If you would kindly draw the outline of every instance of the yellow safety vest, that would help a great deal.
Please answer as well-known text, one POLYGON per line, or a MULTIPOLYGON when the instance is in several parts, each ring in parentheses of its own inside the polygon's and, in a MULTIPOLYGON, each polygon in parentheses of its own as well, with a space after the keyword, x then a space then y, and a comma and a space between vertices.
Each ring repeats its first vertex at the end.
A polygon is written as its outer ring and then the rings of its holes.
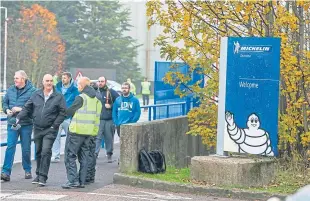
POLYGON ((136 95, 136 88, 134 84, 132 83, 130 83, 130 92, 134 95, 136 95))
POLYGON ((142 90, 142 94, 145 95, 150 95, 151 91, 150 90, 150 82, 141 82, 142 90))
POLYGON ((69 128, 70 133, 80 134, 94 136, 96 136, 98 133, 100 121, 100 117, 102 106, 101 101, 96 98, 96 97, 92 98, 88 96, 85 94, 80 94, 79 96, 83 98, 83 106, 75 112, 75 113, 72 119, 69 128))

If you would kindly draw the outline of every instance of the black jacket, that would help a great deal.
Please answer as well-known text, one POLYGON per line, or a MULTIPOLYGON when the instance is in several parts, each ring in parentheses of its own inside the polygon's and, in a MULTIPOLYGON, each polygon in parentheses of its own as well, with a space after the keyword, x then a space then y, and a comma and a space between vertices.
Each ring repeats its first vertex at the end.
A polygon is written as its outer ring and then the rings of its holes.
POLYGON ((112 108, 113 104, 118 97, 119 95, 116 91, 112 89, 109 89, 106 87, 102 89, 98 88, 96 96, 101 102, 102 104, 102 109, 100 119, 103 120, 112 120, 112 108), (105 106, 105 105, 107 101, 109 105, 110 104, 111 104, 111 108, 107 109, 105 106), (108 102, 107 100, 107 91, 109 95, 108 96, 108 102))
POLYGON ((58 129, 61 123, 64 121, 65 117, 66 103, 63 95, 59 93, 54 89, 52 93, 46 102, 45 102, 43 90, 41 89, 35 92, 34 92, 30 99, 26 103, 21 112, 17 115, 17 119, 22 119, 33 115, 33 124, 36 129, 45 129, 51 127, 58 129))
MULTIPOLYGON (((76 111, 82 107, 83 105, 83 98, 80 96, 76 96, 76 97, 73 103, 66 111, 66 115, 69 116, 73 117, 76 111)), ((96 96, 96 92, 92 87, 88 86, 86 86, 81 93, 83 93, 87 95, 92 98, 94 98, 96 96)))

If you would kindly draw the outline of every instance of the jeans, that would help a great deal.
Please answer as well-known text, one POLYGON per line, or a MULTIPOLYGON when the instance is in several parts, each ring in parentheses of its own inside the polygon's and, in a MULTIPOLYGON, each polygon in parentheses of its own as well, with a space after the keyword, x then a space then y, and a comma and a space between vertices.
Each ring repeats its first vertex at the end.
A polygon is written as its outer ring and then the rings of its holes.
POLYGON ((59 159, 60 159, 60 155, 61 139, 61 135, 63 130, 64 130, 66 135, 67 135, 67 134, 71 120, 72 119, 67 119, 61 124, 60 125, 57 136, 53 145, 52 150, 52 158, 59 159))
POLYGON ((107 155, 113 155, 113 151, 114 139, 115 128, 114 124, 112 120, 100 120, 99 132, 96 138, 96 155, 98 156, 100 149, 102 138, 104 138, 104 141, 107 155))
POLYGON ((40 130, 36 129, 34 131, 34 140, 36 147, 36 163, 37 161, 36 175, 39 176, 39 180, 42 181, 46 181, 48 178, 48 174, 51 160, 52 152, 52 146, 55 140, 58 131, 52 128, 48 128, 44 130, 40 130))
POLYGON ((79 183, 84 186, 86 180, 88 167, 89 149, 91 136, 73 134, 69 132, 69 133, 66 140, 65 155, 65 165, 67 174, 67 178, 70 183, 79 183), (76 161, 77 157, 80 164, 79 174, 78 172, 77 174, 77 166, 76 161))
POLYGON ((12 125, 7 125, 7 146, 5 154, 5 157, 3 165, 2 172, 8 174, 6 175, 11 175, 12 165, 13 167, 14 158, 16 149, 16 145, 18 140, 18 138, 20 135, 22 154, 22 165, 25 172, 31 172, 31 138, 33 126, 31 125, 24 125, 18 130, 17 131, 12 129, 11 128, 12 125))

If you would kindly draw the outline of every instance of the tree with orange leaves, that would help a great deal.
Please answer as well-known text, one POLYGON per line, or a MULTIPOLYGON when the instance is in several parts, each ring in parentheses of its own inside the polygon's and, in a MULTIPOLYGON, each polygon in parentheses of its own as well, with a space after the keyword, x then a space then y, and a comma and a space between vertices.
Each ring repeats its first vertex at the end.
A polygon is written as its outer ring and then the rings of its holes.
POLYGON ((22 8, 20 12, 22 18, 16 19, 12 19, 9 24, 8 44, 11 46, 8 49, 8 59, 9 75, 17 70, 22 69, 26 71, 30 79, 34 85, 39 86, 43 75, 47 73, 53 73, 62 71, 63 67, 65 50, 65 46, 57 30, 57 22, 54 14, 45 8, 37 4, 33 4, 30 8, 22 8))

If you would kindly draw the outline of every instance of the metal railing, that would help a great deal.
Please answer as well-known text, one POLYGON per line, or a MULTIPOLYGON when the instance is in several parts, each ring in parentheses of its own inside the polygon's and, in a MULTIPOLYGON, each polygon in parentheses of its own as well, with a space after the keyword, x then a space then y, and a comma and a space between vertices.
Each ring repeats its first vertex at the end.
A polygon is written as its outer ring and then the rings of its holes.
MULTIPOLYGON (((175 117, 169 113, 171 107, 176 106, 180 106, 181 108, 181 115, 186 115, 187 112, 186 105, 188 103, 184 102, 180 102, 178 103, 159 104, 153 105, 141 106, 141 109, 143 109, 147 108, 148 110, 148 121, 156 120, 157 119, 161 119, 157 117, 156 110, 157 110, 161 108, 166 108, 166 110, 165 114, 166 114, 165 118, 175 117)), ((7 142, 1 142, 0 144, 0 148, 1 147, 7 146, 7 142)), ((1 121, 7 121, 7 120, 6 116, 5 118, 1 118, 1 121)), ((66 134, 62 134, 61 137, 67 136, 66 135, 66 134)), ((18 142, 17 140, 17 144, 19 144, 21 143, 20 139, 18 142)), ((104 143, 102 143, 102 148, 104 147, 104 143)), ((31 139, 31 142, 35 141, 33 140, 35 139, 31 139)))
MULTIPOLYGON (((0 144, 0 148, 1 147, 7 146, 7 142, 1 142, 0 144)), ((7 120, 6 116, 5 118, 0 118, 1 122, 3 121, 7 121, 7 120)), ((18 140, 16 144, 20 144, 21 143, 20 139, 19 142, 18 140)), ((61 137, 67 136, 66 135, 66 134, 62 134, 61 137)), ((31 139, 31 142, 35 141, 33 140, 35 139, 31 139)))
POLYGON ((187 102, 177 102, 179 103, 175 103, 159 104, 153 105, 141 106, 141 109, 148 109, 148 120, 150 121, 158 119, 156 111, 161 108, 165 108, 166 110, 165 115, 166 113, 165 118, 175 117, 174 116, 170 114, 170 108, 173 106, 181 106, 181 111, 180 115, 186 115, 187 112, 186 107, 187 102))

